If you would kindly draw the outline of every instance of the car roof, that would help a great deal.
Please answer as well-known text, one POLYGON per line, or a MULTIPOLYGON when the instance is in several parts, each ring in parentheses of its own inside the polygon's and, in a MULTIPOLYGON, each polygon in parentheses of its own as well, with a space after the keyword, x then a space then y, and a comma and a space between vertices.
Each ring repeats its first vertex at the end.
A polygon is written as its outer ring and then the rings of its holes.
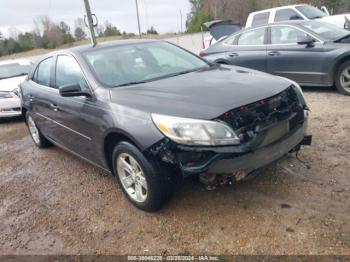
POLYGON ((81 53, 88 51, 97 50, 110 47, 115 47, 128 45, 139 44, 147 43, 158 42, 162 40, 142 39, 132 39, 130 40, 122 40, 103 42, 99 43, 95 46, 94 47, 90 44, 88 45, 84 45, 71 48, 59 51, 70 51, 74 52, 81 53))
POLYGON ((165 40, 142 39, 133 39, 129 40, 119 40, 104 42, 98 43, 95 47, 90 44, 83 45, 64 49, 62 49, 48 53, 42 56, 41 56, 39 60, 37 60, 37 63, 44 60, 49 57, 57 55, 68 54, 79 54, 90 51, 99 50, 105 48, 123 46, 137 44, 149 43, 156 42, 161 42, 165 40))
MULTIPOLYGON (((246 28, 235 33, 227 37, 235 36, 245 32, 248 31, 260 28, 269 27, 276 25, 287 25, 300 27, 303 30, 307 32, 312 35, 313 35, 317 38, 322 41, 327 41, 327 39, 325 39, 321 36, 310 30, 302 25, 302 24, 310 22, 314 22, 315 21, 296 20, 286 20, 288 21, 283 21, 267 24, 260 25, 246 28)), ((324 23, 326 22, 318 21, 316 22, 319 23, 324 23)), ((226 38, 222 40, 225 41, 226 38)))
POLYGON ((258 13, 269 12, 273 11, 278 10, 289 8, 293 8, 301 6, 309 6, 311 5, 303 4, 298 4, 296 5, 291 5, 276 7, 268 9, 261 10, 259 11, 253 12, 249 15, 253 15, 258 13))
POLYGON ((297 26, 309 21, 301 20, 287 20, 285 21, 276 22, 272 23, 266 24, 254 26, 246 28, 240 31, 235 33, 236 34, 242 33, 243 32, 248 31, 259 28, 272 26, 277 25, 295 25, 297 26))

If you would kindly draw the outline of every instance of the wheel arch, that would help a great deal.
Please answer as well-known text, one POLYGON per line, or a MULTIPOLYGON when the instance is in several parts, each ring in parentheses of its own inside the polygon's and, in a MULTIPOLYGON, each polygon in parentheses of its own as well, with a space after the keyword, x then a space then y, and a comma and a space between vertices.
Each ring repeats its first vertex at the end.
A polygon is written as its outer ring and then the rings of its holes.
POLYGON ((338 59, 338 60, 335 64, 333 68, 331 78, 333 79, 331 79, 333 84, 337 83, 336 82, 336 77, 338 68, 344 63, 350 61, 350 52, 348 53, 344 56, 338 59))
POLYGON ((143 150, 142 146, 138 143, 136 139, 134 138, 129 134, 119 129, 112 129, 107 132, 104 138, 103 143, 103 152, 106 163, 109 169, 113 172, 112 155, 114 148, 116 144, 123 141, 128 142, 134 145, 135 146, 142 152, 143 150))

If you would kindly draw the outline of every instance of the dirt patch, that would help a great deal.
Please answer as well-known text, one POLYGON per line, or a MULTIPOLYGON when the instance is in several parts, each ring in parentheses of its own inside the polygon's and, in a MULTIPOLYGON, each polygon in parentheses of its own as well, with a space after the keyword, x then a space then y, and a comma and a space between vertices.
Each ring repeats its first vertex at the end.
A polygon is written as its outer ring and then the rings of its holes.
POLYGON ((300 158, 311 166, 310 170, 295 158, 287 158, 266 169, 263 175, 252 181, 213 191, 206 191, 203 186, 191 180, 186 181, 174 198, 162 211, 154 214, 143 213, 130 205, 112 177, 56 147, 45 150, 37 149, 28 135, 24 124, 19 121, 0 123, 0 254, 177 254, 187 252, 195 254, 207 253, 220 254, 350 254, 350 160, 350 114, 349 97, 343 96, 330 89, 310 89, 306 89, 306 96, 312 111, 309 131, 314 135, 313 147, 302 149, 300 158))

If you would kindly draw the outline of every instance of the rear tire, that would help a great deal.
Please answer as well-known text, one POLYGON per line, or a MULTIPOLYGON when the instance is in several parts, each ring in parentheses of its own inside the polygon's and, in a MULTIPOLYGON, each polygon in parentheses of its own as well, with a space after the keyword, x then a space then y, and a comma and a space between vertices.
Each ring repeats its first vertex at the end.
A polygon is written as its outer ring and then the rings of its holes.
POLYGON ((37 147, 42 148, 47 148, 53 145, 52 144, 52 143, 43 136, 43 135, 37 126, 35 122, 29 113, 30 112, 27 112, 25 117, 27 126, 32 139, 37 147))
POLYGON ((113 168, 113 172, 116 177, 118 182, 124 193, 132 204, 138 208, 148 212, 153 212, 158 210, 171 199, 175 188, 175 180, 168 167, 158 159, 151 157, 145 157, 140 150, 130 143, 126 142, 121 142, 115 146, 112 157, 113 168))
POLYGON ((337 71, 336 76, 336 87, 338 91, 342 94, 350 96, 350 61, 349 61, 340 65, 337 71))

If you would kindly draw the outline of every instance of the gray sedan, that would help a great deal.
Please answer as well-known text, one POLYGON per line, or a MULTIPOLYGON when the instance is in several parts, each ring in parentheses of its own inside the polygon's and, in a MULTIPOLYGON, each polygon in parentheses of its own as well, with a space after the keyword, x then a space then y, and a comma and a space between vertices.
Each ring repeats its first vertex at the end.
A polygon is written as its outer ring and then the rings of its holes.
POLYGON ((332 86, 335 84, 339 92, 350 96, 350 32, 326 23, 314 21, 288 21, 247 29, 236 33, 220 41, 208 49, 201 52, 201 56, 211 62, 236 65, 255 69, 288 78, 293 80, 304 86, 332 86))
POLYGON ((219 184, 224 179, 242 180, 255 176, 257 170, 281 158, 290 152, 298 151, 302 145, 311 145, 311 137, 307 135, 308 109, 300 87, 292 81, 248 69, 208 63, 187 51, 166 42, 146 40, 131 40, 106 43, 93 47, 85 46, 50 53, 40 59, 29 74, 26 81, 21 84, 22 111, 34 142, 40 149, 54 144, 115 175, 124 193, 135 206, 147 211, 155 211, 168 201, 174 191, 177 181, 192 175, 198 175, 209 184, 219 184), (202 174, 211 174, 208 179, 202 174))

